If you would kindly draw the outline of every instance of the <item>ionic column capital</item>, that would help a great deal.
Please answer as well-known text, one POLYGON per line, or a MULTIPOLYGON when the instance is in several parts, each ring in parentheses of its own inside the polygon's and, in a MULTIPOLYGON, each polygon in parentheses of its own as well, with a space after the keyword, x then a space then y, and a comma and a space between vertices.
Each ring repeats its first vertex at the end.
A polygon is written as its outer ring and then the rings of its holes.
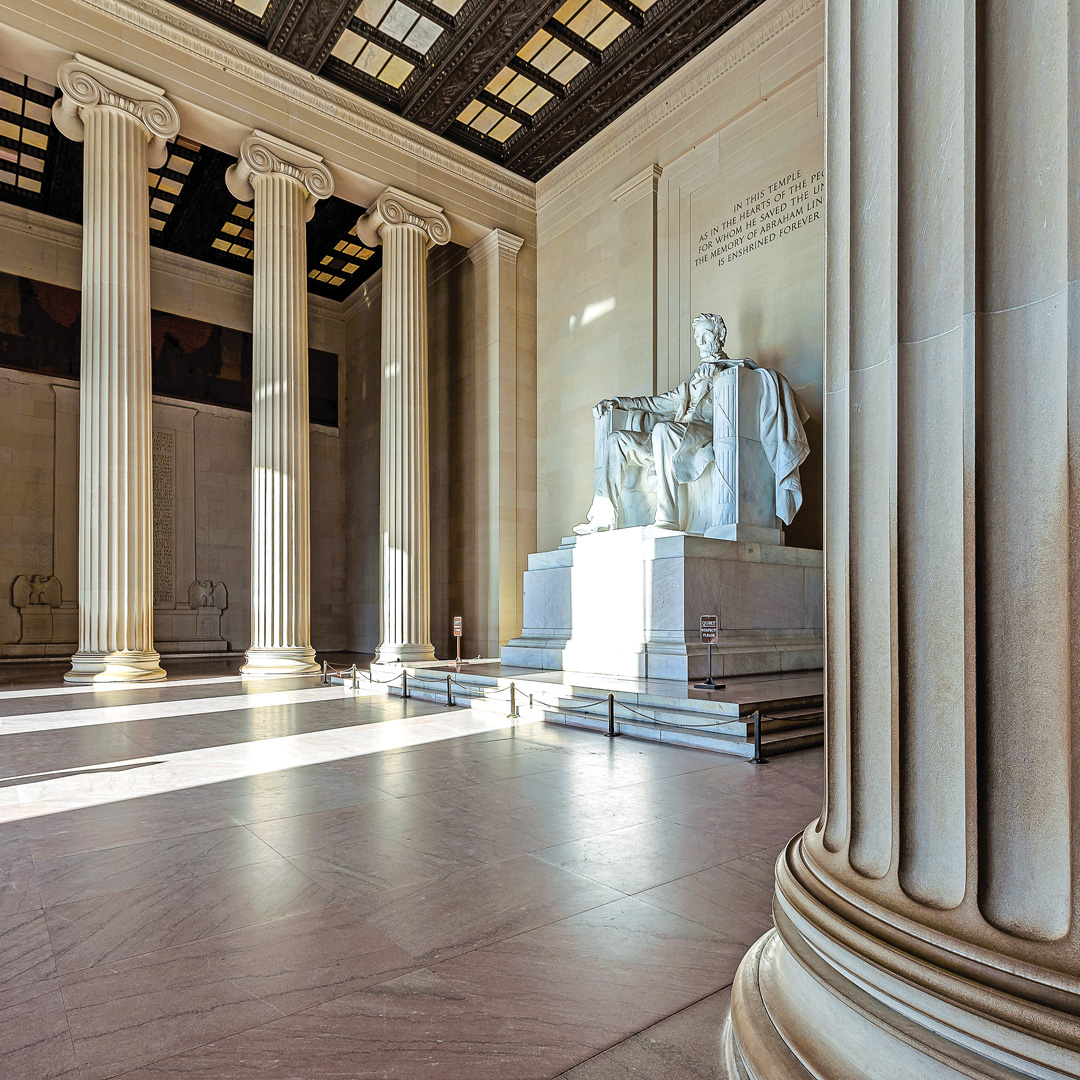
POLYGON ((53 104, 53 120, 60 132, 77 143, 84 140, 83 111, 95 107, 113 108, 131 115, 144 126, 149 144, 147 161, 151 168, 163 165, 166 158, 166 143, 178 134, 180 126, 179 114, 161 88, 78 53, 74 58, 63 62, 58 71, 57 82, 63 96, 53 104))
POLYGON ((367 246, 374 247, 380 243, 383 230, 386 226, 406 225, 418 228, 426 234, 429 246, 446 244, 451 238, 450 224, 441 207, 391 187, 382 192, 368 211, 358 219, 357 235, 367 246))
POLYGON ((256 130, 242 141, 238 161, 227 170, 226 181, 229 190, 241 203, 254 200, 253 181, 255 177, 275 174, 287 176, 303 187, 307 194, 306 219, 310 220, 318 201, 331 195, 334 189, 333 176, 321 157, 267 133, 256 130))

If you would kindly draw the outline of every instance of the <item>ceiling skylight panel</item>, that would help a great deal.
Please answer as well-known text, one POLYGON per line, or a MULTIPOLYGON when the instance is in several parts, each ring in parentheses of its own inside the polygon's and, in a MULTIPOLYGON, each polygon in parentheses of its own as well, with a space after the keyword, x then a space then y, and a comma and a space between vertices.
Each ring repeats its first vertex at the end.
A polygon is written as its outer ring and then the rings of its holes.
POLYGON ((435 5, 451 15, 457 15, 461 8, 464 6, 465 0, 434 0, 435 5))
POLYGON ((261 19, 265 13, 269 5, 269 0, 233 0, 235 6, 247 11, 261 19))
POLYGON ((621 15, 612 11, 589 35, 587 40, 601 51, 605 49, 612 43, 626 30, 631 26, 630 22, 621 15))
POLYGON ((582 70, 587 66, 588 62, 587 58, 576 52, 571 51, 563 61, 550 71, 551 76, 564 84, 569 82, 582 70))
POLYGON ((569 47, 560 41, 550 40, 535 56, 530 63, 543 72, 548 73, 568 56, 571 51, 569 47))

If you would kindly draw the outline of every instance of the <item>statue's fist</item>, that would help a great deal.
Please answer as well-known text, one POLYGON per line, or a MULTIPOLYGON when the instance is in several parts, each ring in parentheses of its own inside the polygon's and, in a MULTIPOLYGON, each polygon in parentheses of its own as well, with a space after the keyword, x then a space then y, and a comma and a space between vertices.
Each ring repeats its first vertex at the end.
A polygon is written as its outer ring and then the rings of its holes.
POLYGON ((606 399, 594 405, 593 412, 595 419, 602 419, 604 415, 616 407, 616 399, 606 399))

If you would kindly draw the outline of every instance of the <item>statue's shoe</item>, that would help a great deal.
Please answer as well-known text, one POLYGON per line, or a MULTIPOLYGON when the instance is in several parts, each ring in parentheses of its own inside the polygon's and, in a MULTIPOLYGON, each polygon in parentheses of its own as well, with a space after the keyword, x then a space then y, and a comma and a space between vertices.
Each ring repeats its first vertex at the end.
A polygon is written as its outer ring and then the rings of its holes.
POLYGON ((573 527, 573 532, 578 535, 588 535, 605 531, 611 531, 615 528, 613 523, 595 522, 588 521, 573 527))

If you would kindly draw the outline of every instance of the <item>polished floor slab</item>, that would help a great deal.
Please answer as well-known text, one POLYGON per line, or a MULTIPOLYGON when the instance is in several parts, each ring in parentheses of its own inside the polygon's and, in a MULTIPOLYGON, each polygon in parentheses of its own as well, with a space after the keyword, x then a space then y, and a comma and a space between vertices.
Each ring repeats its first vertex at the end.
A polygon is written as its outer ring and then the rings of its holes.
POLYGON ((821 751, 791 754, 760 767, 710 754, 456 708, 323 687, 317 680, 267 684, 195 677, 186 682, 128 691, 39 686, 0 696, 0 1073, 23 1080, 202 1077, 213 1080, 427 1077, 450 1080, 716 1076, 723 994, 747 945, 769 926, 773 864, 782 846, 821 808, 821 751))

